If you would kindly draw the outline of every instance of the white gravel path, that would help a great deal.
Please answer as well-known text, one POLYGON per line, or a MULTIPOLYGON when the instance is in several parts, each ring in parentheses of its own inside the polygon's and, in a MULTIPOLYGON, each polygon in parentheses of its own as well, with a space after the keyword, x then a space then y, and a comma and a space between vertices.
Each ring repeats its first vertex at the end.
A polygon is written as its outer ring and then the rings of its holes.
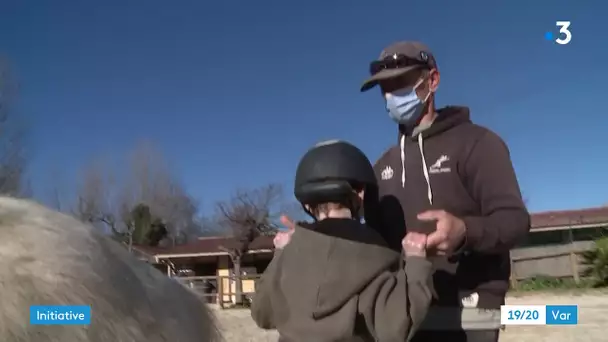
MULTIPOLYGON (((593 342, 608 341, 608 292, 598 292, 583 294, 530 294, 507 298, 508 304, 536 305, 557 304, 579 304, 579 324, 575 326, 509 326, 501 335, 500 342, 593 342)), ((249 310, 226 310, 214 309, 225 338, 226 342, 277 342, 277 335, 275 331, 265 331, 257 328, 251 319, 249 310)))

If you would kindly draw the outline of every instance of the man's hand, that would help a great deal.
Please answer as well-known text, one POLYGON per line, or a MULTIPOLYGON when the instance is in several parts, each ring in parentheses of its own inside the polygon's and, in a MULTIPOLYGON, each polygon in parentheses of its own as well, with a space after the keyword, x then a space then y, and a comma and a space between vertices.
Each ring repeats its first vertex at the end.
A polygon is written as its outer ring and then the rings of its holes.
POLYGON ((286 226, 288 230, 279 232, 274 236, 273 243, 276 249, 282 249, 289 243, 292 236, 295 230, 295 223, 288 217, 283 215, 280 219, 282 224, 286 226))
POLYGON ((432 248, 436 249, 437 253, 446 255, 455 251, 461 244, 465 236, 466 230, 464 222, 460 219, 443 210, 429 210, 418 215, 418 219, 424 221, 436 221, 436 230, 427 237, 427 248, 432 248))
POLYGON ((402 245, 404 252, 407 257, 413 257, 411 256, 420 257, 426 257, 427 235, 421 233, 411 232, 405 235, 407 236, 402 240, 402 245))

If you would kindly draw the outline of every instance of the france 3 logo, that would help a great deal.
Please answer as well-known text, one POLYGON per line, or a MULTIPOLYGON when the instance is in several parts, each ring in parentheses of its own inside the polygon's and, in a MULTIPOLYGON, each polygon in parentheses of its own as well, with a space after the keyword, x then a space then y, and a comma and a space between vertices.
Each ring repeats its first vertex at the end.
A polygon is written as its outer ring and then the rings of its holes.
POLYGON ((559 29, 556 35, 553 31, 549 31, 545 33, 545 39, 549 41, 553 41, 558 44, 562 45, 566 45, 570 43, 572 39, 572 33, 570 27, 572 22, 568 21, 556 21, 556 27, 559 29))

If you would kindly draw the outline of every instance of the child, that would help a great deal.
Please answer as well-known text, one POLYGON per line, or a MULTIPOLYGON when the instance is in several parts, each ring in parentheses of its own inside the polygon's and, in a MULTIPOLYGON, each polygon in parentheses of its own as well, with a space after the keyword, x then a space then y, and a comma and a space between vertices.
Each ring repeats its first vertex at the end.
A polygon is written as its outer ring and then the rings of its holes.
POLYGON ((411 232, 402 241, 405 257, 405 267, 400 267, 401 255, 387 247, 386 243, 376 231, 360 222, 365 192, 374 193, 376 181, 372 166, 364 154, 356 147, 345 142, 331 141, 317 145, 306 153, 298 165, 295 182, 295 196, 315 222, 310 224, 303 223, 292 231, 281 233, 275 239, 276 250, 274 258, 257 284, 251 312, 255 322, 263 329, 277 329, 280 335, 279 341, 291 342, 308 341, 320 342, 339 341, 404 341, 411 337, 426 315, 431 299, 430 281, 431 263, 426 260, 426 235, 411 232))

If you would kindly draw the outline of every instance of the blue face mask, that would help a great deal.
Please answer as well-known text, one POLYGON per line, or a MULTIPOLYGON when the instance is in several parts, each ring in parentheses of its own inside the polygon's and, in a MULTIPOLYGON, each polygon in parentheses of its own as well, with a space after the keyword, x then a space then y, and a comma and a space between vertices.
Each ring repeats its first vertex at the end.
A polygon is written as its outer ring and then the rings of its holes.
POLYGON ((414 86, 401 89, 390 93, 390 96, 386 96, 386 108, 389 113, 389 115, 396 123, 411 127, 417 122, 421 115, 424 108, 424 105, 431 93, 429 92, 425 99, 421 100, 416 93, 416 88, 423 82, 421 81, 414 86))

